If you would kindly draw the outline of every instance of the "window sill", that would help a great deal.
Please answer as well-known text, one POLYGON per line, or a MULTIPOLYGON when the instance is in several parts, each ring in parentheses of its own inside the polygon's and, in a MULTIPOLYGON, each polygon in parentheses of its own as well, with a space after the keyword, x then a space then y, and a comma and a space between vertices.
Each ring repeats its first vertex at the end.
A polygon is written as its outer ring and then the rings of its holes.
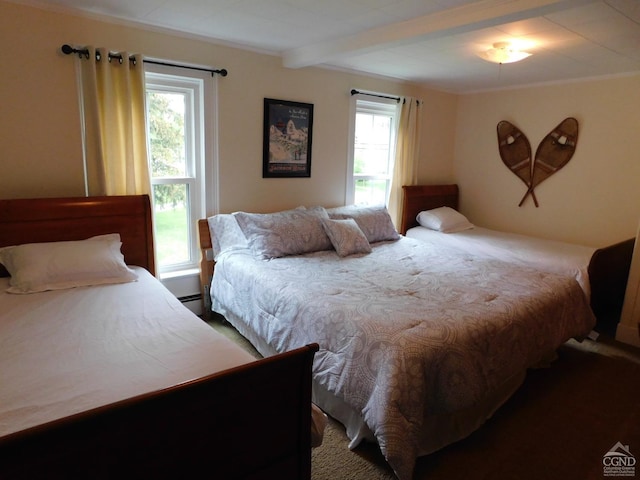
POLYGON ((190 268, 192 269, 187 269, 168 272, 159 273, 159 277, 161 281, 178 279, 183 278, 194 276, 199 276, 200 272, 198 268, 190 268))

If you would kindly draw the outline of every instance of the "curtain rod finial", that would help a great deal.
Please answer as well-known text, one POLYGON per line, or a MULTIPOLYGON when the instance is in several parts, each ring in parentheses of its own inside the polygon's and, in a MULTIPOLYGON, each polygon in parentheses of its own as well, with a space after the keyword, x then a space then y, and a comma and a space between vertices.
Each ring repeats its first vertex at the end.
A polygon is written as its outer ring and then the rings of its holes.
POLYGON ((89 50, 85 48, 85 49, 80 50, 73 47, 67 44, 63 44, 65 45, 62 45, 61 50, 64 54, 68 55, 70 54, 77 53, 80 57, 84 56, 88 59, 90 55, 89 50))

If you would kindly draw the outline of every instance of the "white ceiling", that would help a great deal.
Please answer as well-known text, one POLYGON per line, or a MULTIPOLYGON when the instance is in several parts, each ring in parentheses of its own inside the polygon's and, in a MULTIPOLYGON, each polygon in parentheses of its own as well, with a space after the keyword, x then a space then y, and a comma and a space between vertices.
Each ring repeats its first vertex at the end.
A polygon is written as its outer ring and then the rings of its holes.
POLYGON ((78 9, 92 14, 184 32, 227 44, 281 56, 284 67, 295 68, 316 65, 376 74, 417 83, 448 92, 461 93, 613 75, 640 73, 640 0, 255 0, 47 0, 47 8, 78 9), (519 42, 532 56, 518 63, 499 65, 486 62, 475 55, 499 41, 519 42))

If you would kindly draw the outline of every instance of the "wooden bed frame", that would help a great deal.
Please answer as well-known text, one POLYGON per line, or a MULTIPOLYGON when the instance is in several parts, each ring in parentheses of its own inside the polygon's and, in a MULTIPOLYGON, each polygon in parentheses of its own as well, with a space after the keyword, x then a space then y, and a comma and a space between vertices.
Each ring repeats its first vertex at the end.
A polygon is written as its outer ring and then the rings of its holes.
MULTIPOLYGON (((634 246, 635 237, 612 245, 597 249, 592 257, 588 268, 591 290, 591 306, 598 321, 597 329, 607 333, 613 333, 620 318, 634 246)), ((459 190, 456 184, 447 185, 429 185, 403 186, 403 202, 400 233, 406 234, 407 230, 418 225, 416 218, 419 212, 443 206, 448 206, 457 210, 459 203, 459 190)))
POLYGON ((212 240, 207 219, 198 219, 199 246, 201 251, 200 268, 200 283, 202 302, 202 313, 204 318, 209 319, 212 317, 210 290, 211 282, 213 276, 215 264, 213 257, 212 240))
MULTIPOLYGON (((0 438, 0 479, 61 478, 182 478, 205 474, 214 478, 287 479, 309 479, 311 471, 311 367, 318 345, 312 344, 301 348, 167 388, 138 396, 8 435, 0 438)), ((120 196, 46 199, 0 200, 0 247, 23 243, 83 239, 94 235, 119 232, 123 241, 123 251, 127 263, 141 266, 155 273, 150 203, 148 196, 120 196)))

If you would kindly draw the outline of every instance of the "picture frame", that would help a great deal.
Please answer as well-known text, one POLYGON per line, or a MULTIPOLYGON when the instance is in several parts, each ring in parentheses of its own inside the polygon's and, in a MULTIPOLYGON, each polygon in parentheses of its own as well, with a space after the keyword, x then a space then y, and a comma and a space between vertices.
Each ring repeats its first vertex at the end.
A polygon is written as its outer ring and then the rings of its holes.
POLYGON ((313 117, 313 104, 267 98, 264 98, 263 165, 263 178, 286 177, 311 177, 311 164, 313 117))

